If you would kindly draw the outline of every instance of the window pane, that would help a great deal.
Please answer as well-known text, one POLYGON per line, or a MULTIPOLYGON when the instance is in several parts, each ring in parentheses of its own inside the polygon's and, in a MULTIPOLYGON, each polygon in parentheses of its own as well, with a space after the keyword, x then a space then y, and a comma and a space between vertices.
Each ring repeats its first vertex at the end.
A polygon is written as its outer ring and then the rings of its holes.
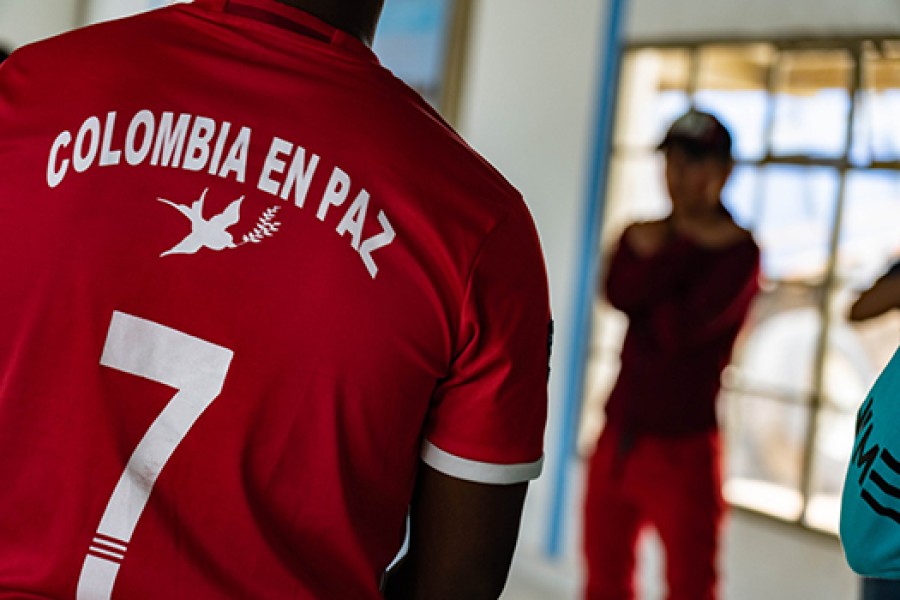
POLYGON ((742 160, 758 160, 764 157, 766 150, 765 136, 769 100, 768 87, 769 71, 774 55, 774 50, 769 44, 755 44, 746 46, 717 46, 705 47, 700 51, 698 81, 695 102, 697 107, 717 115, 730 130, 734 139, 734 153, 736 158, 742 160))
POLYGON ((855 414, 851 412, 830 410, 822 410, 819 415, 817 424, 818 428, 813 460, 812 483, 805 521, 811 526, 832 533, 838 533, 841 492, 846 466, 849 462, 854 439, 855 421, 855 414))
POLYGON ((855 165, 867 165, 874 161, 900 161, 900 57, 886 48, 869 45, 863 53, 863 84, 859 96, 856 117, 854 121, 854 139, 851 156, 855 165))
POLYGON ((784 53, 778 64, 777 71, 772 153, 777 156, 803 156, 821 158, 841 158, 844 154, 850 103, 849 91, 853 62, 845 50, 831 51, 808 51, 784 53))
POLYGON ((737 223, 743 227, 751 230, 755 229, 760 216, 759 212, 761 208, 760 199, 762 191, 758 168, 737 166, 734 170, 726 187, 723 191, 723 203, 737 223))
POLYGON ((824 273, 828 262, 828 251, 839 185, 838 171, 827 168, 812 168, 775 165, 761 170, 758 176, 762 178, 761 193, 759 200, 759 219, 756 225, 755 232, 763 250, 763 270, 766 277, 773 279, 808 280, 821 277, 824 273))
POLYGON ((726 386, 731 389, 739 389, 778 398, 795 403, 806 403, 812 394, 816 348, 820 336, 821 322, 818 311, 819 288, 802 284, 768 283, 757 297, 733 356, 733 365, 727 370, 726 386))
POLYGON ((661 153, 652 152, 613 157, 611 165, 609 189, 605 210, 603 240, 607 243, 612 243, 626 225, 636 220, 650 220, 664 217, 670 212, 670 203, 665 186, 664 175, 663 157, 661 153))
POLYGON ((690 54, 685 50, 668 50, 648 49, 627 53, 624 61, 616 127, 615 144, 620 147, 648 149, 656 147, 662 139, 670 124, 679 116, 688 110, 690 103, 687 91, 690 68, 690 54))
POLYGON ((836 315, 830 326, 824 369, 822 389, 824 399, 831 408, 852 414, 856 411, 881 370, 885 366, 896 347, 896 342, 888 350, 878 343, 890 340, 897 342, 897 332, 882 332, 888 335, 878 336, 870 334, 866 337, 861 336, 856 329, 846 322, 842 315, 836 315), (867 349, 866 342, 872 346, 867 349))
POLYGON ((374 50, 380 60, 400 78, 424 95, 426 99, 434 105, 439 103, 443 81, 452 5, 451 0, 394 0, 386 4, 379 25, 379 32, 375 39, 374 50))
POLYGON ((848 323, 845 316, 861 291, 871 286, 900 256, 900 241, 895 224, 900 221, 900 173, 894 171, 874 170, 855 170, 847 174, 846 194, 837 265, 837 288, 834 294, 834 316, 832 344, 841 343, 841 354, 854 367, 853 374, 846 374, 845 381, 861 379, 862 383, 855 384, 859 389, 848 390, 844 396, 834 390, 840 387, 837 382, 826 385, 825 390, 836 405, 852 411, 862 400, 862 396, 893 353, 900 339, 900 315, 895 311, 863 323, 848 323))
MULTIPOLYGON (((895 310, 861 323, 850 323, 849 325, 855 333, 861 350, 857 361, 861 366, 857 369, 861 374, 863 392, 867 392, 879 374, 888 363, 900 344, 900 312, 895 310)), ((848 398, 844 401, 837 400, 835 404, 855 409, 864 400, 863 395, 859 394, 853 399, 848 398)))
POLYGON ((762 396, 727 394, 723 398, 727 406, 727 426, 728 458, 724 490, 728 502, 791 520, 799 519, 802 509, 802 500, 800 492, 800 477, 808 410, 802 406, 778 401, 762 396))
POLYGON ((866 90, 860 93, 855 122, 856 129, 851 157, 854 165, 866 165, 878 161, 900 161, 900 90, 888 89, 880 91, 866 90))
POLYGON ((900 172, 881 170, 856 170, 847 173, 846 198, 840 238, 840 251, 838 263, 839 275, 852 289, 865 289, 900 256, 900 237, 896 227, 900 220, 900 172))

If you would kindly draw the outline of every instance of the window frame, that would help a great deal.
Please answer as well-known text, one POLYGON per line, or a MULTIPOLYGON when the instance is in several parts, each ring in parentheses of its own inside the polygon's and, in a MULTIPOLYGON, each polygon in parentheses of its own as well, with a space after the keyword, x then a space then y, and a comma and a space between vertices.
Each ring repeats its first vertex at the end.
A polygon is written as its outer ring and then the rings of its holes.
MULTIPOLYGON (((865 88, 865 51, 868 44, 883 47, 887 43, 898 43, 900 36, 887 34, 826 39, 816 38, 783 39, 750 37, 741 39, 649 40, 624 45, 623 61, 643 50, 683 51, 687 53, 689 74, 685 91, 691 106, 695 106, 701 74, 701 51, 708 47, 737 48, 758 44, 771 46, 774 53, 768 72, 765 90, 768 99, 764 154, 760 159, 737 159, 734 167, 749 167, 760 171, 773 164, 808 168, 822 167, 834 170, 838 178, 838 188, 827 240, 827 257, 824 274, 812 280, 768 279, 771 284, 805 286, 819 299, 816 306, 819 324, 815 345, 812 383, 809 393, 801 395, 760 388, 738 378, 724 377, 722 395, 752 396, 762 394, 773 401, 803 408, 806 414, 798 491, 801 497, 801 509, 796 519, 787 519, 745 504, 733 505, 741 509, 829 536, 837 533, 809 522, 810 503, 815 499, 816 444, 820 433, 820 415, 840 409, 828 397, 826 387, 826 364, 833 319, 828 317, 832 312, 835 293, 839 288, 838 273, 842 229, 848 196, 847 181, 853 172, 882 170, 900 172, 900 160, 880 161, 871 156, 865 164, 852 160, 857 115, 865 88), (850 63, 847 86, 849 105, 843 147, 840 158, 823 158, 803 155, 779 156, 773 153, 774 100, 778 87, 776 75, 786 52, 817 51, 846 51, 850 63)), ((612 144, 610 158, 612 164, 655 150, 620 143, 616 133, 612 144)), ((586 360, 587 364, 609 360, 610 347, 595 342, 604 335, 597 335, 597 320, 586 360)), ((586 368, 583 407, 588 405, 589 396, 597 387, 590 385, 592 369, 586 368)), ((617 125, 624 115, 620 101, 616 116, 617 125)), ((602 238, 601 245, 609 242, 602 238)), ((608 184, 607 195, 612 192, 608 184)), ((610 208, 607 202, 604 213, 610 208)))

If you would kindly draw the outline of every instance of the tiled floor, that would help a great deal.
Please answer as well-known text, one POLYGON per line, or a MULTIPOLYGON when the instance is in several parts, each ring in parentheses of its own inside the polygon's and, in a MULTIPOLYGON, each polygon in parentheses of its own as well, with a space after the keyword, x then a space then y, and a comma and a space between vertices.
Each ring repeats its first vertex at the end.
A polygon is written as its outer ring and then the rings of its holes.
MULTIPOLYGON (((858 581, 846 565, 836 539, 747 513, 734 511, 727 522, 722 557, 722 600, 857 600, 858 581)), ((556 563, 549 563, 537 552, 524 547, 517 554, 507 588, 501 600, 580 600, 581 577, 575 557, 556 563)), ((641 549, 640 600, 663 600, 663 570, 661 550, 651 535, 641 549)))

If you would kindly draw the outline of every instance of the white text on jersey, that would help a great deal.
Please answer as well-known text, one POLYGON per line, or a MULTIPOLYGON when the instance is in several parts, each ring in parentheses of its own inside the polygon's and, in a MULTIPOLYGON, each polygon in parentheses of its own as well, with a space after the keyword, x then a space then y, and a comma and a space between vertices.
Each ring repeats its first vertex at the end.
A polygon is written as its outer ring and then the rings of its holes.
MULTIPOLYGON (((253 131, 248 127, 234 127, 232 123, 184 113, 162 112, 158 116, 149 110, 140 110, 130 121, 123 137, 117 126, 120 114, 110 111, 105 117, 91 116, 84 121, 74 136, 70 130, 62 131, 51 143, 46 174, 48 186, 52 189, 59 187, 71 172, 83 173, 95 167, 113 167, 125 164, 134 167, 146 165, 198 172, 244 184, 247 180, 253 131)), ((319 221, 325 222, 332 208, 342 207, 354 192, 352 201, 335 228, 340 237, 349 237, 350 246, 358 254, 370 276, 376 279, 379 269, 371 254, 394 243, 396 233, 387 215, 381 210, 370 216, 370 194, 365 188, 355 189, 348 173, 335 166, 328 175, 329 180, 316 212, 319 221), (363 229, 373 215, 381 232, 363 240, 363 229)), ((303 209, 321 158, 300 146, 275 136, 269 147, 256 187, 261 191, 303 209)))

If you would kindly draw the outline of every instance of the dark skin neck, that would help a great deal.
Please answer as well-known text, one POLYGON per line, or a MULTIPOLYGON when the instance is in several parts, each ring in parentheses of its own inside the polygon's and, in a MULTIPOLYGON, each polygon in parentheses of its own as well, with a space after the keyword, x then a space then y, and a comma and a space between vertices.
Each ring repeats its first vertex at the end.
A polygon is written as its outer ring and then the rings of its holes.
POLYGON ((368 46, 372 45, 378 20, 385 0, 277 0, 282 3, 310 13, 325 22, 358 38, 368 46))

